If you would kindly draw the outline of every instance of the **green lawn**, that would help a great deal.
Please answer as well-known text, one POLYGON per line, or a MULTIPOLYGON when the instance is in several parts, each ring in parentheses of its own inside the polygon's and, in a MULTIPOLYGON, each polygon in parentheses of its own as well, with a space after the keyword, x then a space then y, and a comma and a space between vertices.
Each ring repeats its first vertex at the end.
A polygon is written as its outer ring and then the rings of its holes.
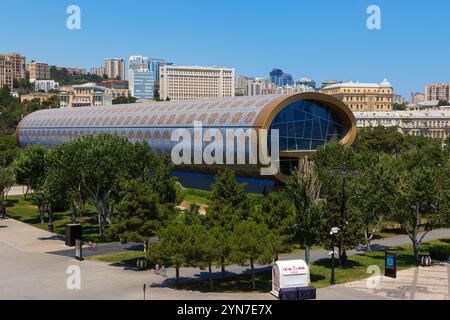
MULTIPOLYGON (((371 276, 367 271, 368 266, 375 265, 379 266, 383 274, 384 272, 384 265, 385 253, 381 251, 377 252, 374 251, 366 253, 352 256, 348 258, 348 268, 336 268, 335 273, 336 283, 340 284, 358 280, 365 279, 371 276)), ((224 280, 214 280, 214 292, 251 292, 251 276, 246 274, 224 280)), ((311 269, 311 285, 320 288, 329 286, 331 273, 331 259, 324 259, 313 263, 311 269)), ((413 267, 417 265, 413 255, 412 246, 404 246, 406 247, 394 248, 389 251, 396 253, 398 258, 398 269, 400 270, 413 267)), ((267 292, 271 291, 271 276, 271 271, 256 274, 257 292, 267 292)), ((192 281, 176 287, 178 289, 209 292, 209 281, 192 281)), ((422 251, 426 252, 431 245, 449 245, 449 239, 444 239, 425 243, 422 247, 422 251)))
MULTIPOLYGON (((48 218, 46 214, 45 218, 46 222, 41 224, 38 213, 37 207, 30 202, 28 196, 28 200, 25 200, 23 196, 9 196, 7 204, 7 215, 12 218, 45 230, 48 228, 47 224, 48 218)), ((96 214, 94 211, 92 206, 88 205, 86 207, 86 212, 83 218, 79 220, 83 227, 83 233, 84 241, 94 241, 98 243, 102 242, 99 235, 98 226, 96 219, 96 214)), ((56 234, 64 236, 65 234, 65 225, 71 222, 71 215, 70 211, 65 211, 63 212, 54 212, 53 217, 54 230, 56 234)))
POLYGON ((142 258, 140 257, 145 257, 145 253, 141 251, 125 251, 127 252, 123 252, 114 254, 101 255, 95 256, 90 256, 86 258, 87 260, 96 261, 106 262, 111 264, 112 265, 130 266, 135 267, 136 265, 137 259, 142 258))
POLYGON ((211 193, 212 192, 207 191, 192 189, 184 189, 185 194, 184 199, 186 201, 190 203, 195 203, 199 205, 206 205, 210 204, 208 199, 211 193))

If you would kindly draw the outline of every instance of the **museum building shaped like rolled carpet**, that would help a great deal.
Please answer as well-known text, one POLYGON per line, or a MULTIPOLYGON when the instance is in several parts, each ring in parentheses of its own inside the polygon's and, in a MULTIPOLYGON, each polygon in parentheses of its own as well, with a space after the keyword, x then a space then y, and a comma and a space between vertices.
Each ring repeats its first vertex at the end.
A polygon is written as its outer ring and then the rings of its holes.
MULTIPOLYGON (((186 187, 208 189, 214 181, 214 176, 218 169, 228 167, 236 171, 238 181, 248 183, 248 191, 265 193, 286 182, 291 171, 298 165, 299 159, 314 152, 321 146, 332 140, 336 140, 349 147, 355 139, 357 130, 355 117, 349 108, 341 101, 327 95, 316 93, 300 93, 300 94, 226 98, 211 100, 179 101, 169 102, 154 102, 96 107, 64 108, 37 111, 25 117, 18 126, 16 133, 18 144, 22 147, 38 144, 51 147, 79 136, 92 134, 107 133, 126 136, 131 142, 144 141, 155 151, 170 154, 177 141, 172 141, 172 135, 176 129, 187 129, 194 134, 194 124, 202 123, 202 130, 217 129, 225 136, 228 129, 243 130, 254 129, 267 135, 266 139, 257 139, 258 144, 265 140, 270 145, 272 129, 277 129, 279 134, 280 171, 272 176, 261 175, 261 164, 185 165, 177 166, 174 173, 186 187)), ((244 143, 249 145, 249 140, 245 138, 244 143)), ((247 154, 250 146, 245 147, 247 154)))

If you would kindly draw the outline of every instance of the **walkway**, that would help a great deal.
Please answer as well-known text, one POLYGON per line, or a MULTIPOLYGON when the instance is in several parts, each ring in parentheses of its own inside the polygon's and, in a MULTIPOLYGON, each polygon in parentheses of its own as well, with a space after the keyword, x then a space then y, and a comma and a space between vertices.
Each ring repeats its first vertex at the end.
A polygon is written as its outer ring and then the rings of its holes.
MULTIPOLYGON (((168 270, 169 281, 149 271, 145 272, 139 272, 121 267, 112 267, 106 263, 91 261, 78 262, 69 256, 54 253, 68 252, 61 238, 44 230, 39 229, 12 219, 0 220, 0 289, 0 299, 142 299, 142 285, 147 284, 147 298, 152 300, 163 299, 194 299, 253 300, 274 300, 269 293, 208 293, 174 290, 166 286, 174 280, 175 272, 172 268, 168 270), (80 266, 82 285, 81 290, 67 290, 66 281, 69 276, 66 272, 68 267, 73 265, 80 266)), ((318 290, 318 299, 382 299, 399 298, 388 294, 388 287, 383 287, 385 291, 371 291, 365 288, 364 281, 360 281, 349 284, 318 290)), ((432 278, 427 270, 420 273, 416 296, 418 300, 425 291, 435 293, 435 288, 422 289, 428 280, 432 278)), ((194 278, 207 278, 207 273, 195 268, 182 268, 181 273, 185 281, 194 278)), ((450 237, 450 230, 439 230, 430 234, 428 239, 434 239, 450 237)), ((385 245, 387 240, 395 245, 408 244, 403 237, 378 241, 385 245)), ((227 268, 229 273, 237 273, 248 272, 248 268, 235 265, 227 268)), ((320 259, 326 252, 318 251, 313 251, 314 259, 320 259)), ((435 282, 446 283, 440 269, 435 282)), ((408 281, 395 283, 401 291, 408 281)), ((439 296, 432 296, 445 298, 445 288, 443 286, 439 296)), ((215 269, 215 276, 219 276, 219 270, 215 269)), ((296 258, 302 258, 300 253, 296 258)), ((263 266, 259 268, 268 268, 263 266)))

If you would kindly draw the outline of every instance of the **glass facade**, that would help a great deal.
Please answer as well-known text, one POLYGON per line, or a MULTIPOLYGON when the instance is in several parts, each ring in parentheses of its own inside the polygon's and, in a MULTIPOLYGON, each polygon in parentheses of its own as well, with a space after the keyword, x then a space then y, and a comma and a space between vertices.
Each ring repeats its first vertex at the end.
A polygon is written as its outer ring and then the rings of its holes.
POLYGON ((316 150, 330 140, 340 140, 347 134, 347 130, 341 122, 335 112, 328 107, 316 101, 308 100, 299 100, 284 108, 275 118, 272 123, 270 130, 278 129, 280 138, 279 142, 280 152, 291 151, 312 151, 316 150))

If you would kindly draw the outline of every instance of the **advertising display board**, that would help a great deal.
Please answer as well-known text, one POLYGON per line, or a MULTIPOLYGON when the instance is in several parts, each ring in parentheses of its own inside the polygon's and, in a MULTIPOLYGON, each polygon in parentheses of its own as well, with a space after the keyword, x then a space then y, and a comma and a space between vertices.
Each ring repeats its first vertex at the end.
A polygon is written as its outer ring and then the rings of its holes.
POLYGON ((385 276, 391 278, 397 278, 397 255, 393 253, 387 252, 385 252, 385 276))

